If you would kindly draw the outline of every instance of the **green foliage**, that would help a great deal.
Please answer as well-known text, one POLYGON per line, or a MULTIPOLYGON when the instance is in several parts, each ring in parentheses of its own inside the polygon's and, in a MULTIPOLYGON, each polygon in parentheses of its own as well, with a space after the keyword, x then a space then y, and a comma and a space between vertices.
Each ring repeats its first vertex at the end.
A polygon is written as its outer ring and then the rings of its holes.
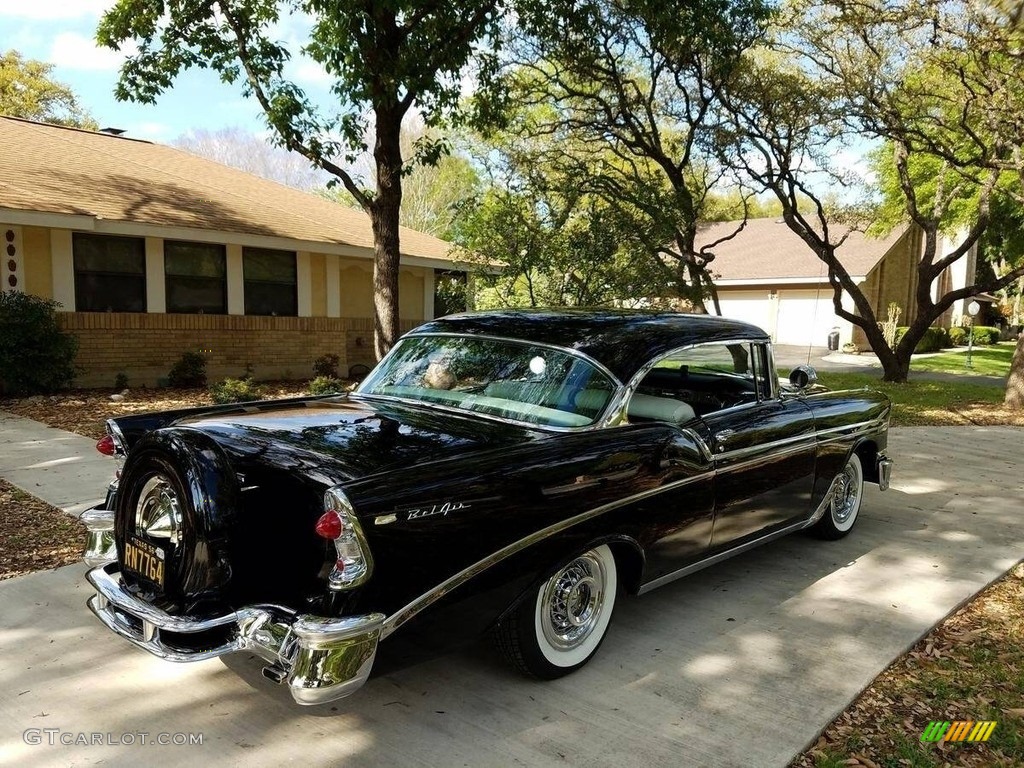
POLYGON ((313 364, 313 371, 316 377, 321 378, 323 377, 336 379, 339 375, 338 370, 340 359, 339 355, 330 353, 321 356, 316 359, 313 364))
POLYGON ((199 353, 190 351, 182 354, 169 371, 168 382, 171 387, 180 388, 191 388, 205 386, 207 381, 206 360, 205 356, 199 353))
POLYGON ((966 328, 958 326, 952 326, 948 332, 949 338, 951 346, 966 346, 968 342, 968 332, 966 328))
POLYGON ((115 378, 114 384, 114 388, 118 390, 122 390, 128 388, 129 384, 129 380, 127 375, 123 372, 119 372, 115 378))
POLYGON ((1001 331, 998 327, 975 325, 973 329, 973 334, 974 344, 988 345, 995 344, 1001 339, 1001 331))
POLYGON ((468 308, 469 290, 466 272, 435 270, 434 317, 440 317, 464 311, 468 308))
POLYGON ((78 338, 60 329, 56 315, 58 303, 20 292, 0 292, 0 393, 7 395, 23 395, 57 391, 69 387, 75 376, 74 360, 78 347, 78 338))
POLYGON ((40 61, 23 58, 20 53, 12 49, 0 56, 0 114, 55 124, 97 130, 98 125, 81 105, 75 93, 66 85, 51 78, 54 65, 40 61))
MULTIPOLYGON (((929 353, 939 351, 950 346, 950 341, 948 333, 945 328, 932 326, 927 328, 914 349, 914 353, 929 353)), ((895 342, 898 345, 907 332, 908 327, 900 327, 896 329, 895 342)))
POLYGON ((210 387, 210 393, 214 403, 223 404, 252 401, 261 399, 263 395, 262 389, 249 377, 240 379, 226 378, 210 387))
POLYGON ((346 387, 345 382, 335 376, 329 376, 319 375, 308 383, 308 392, 313 395, 324 395, 340 393, 346 391, 346 387))

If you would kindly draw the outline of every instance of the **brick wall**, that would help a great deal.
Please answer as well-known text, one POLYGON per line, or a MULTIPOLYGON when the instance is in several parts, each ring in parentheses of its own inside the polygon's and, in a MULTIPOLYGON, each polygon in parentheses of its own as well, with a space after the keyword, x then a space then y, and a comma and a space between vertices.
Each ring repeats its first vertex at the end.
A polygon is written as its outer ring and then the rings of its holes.
MULTIPOLYGON (((307 379, 312 377, 312 360, 326 353, 338 354, 341 360, 339 371, 345 376, 350 365, 360 363, 372 366, 374 362, 373 322, 370 318, 276 317, 126 313, 59 313, 62 327, 78 336, 79 347, 76 363, 81 370, 75 384, 80 387, 110 387, 119 372, 127 374, 131 386, 154 386, 164 379, 174 362, 186 351, 199 351, 206 355, 208 376, 211 382, 225 377, 243 375, 247 363, 251 363, 257 379, 307 379)), ((418 323, 402 322, 403 333, 418 323)))

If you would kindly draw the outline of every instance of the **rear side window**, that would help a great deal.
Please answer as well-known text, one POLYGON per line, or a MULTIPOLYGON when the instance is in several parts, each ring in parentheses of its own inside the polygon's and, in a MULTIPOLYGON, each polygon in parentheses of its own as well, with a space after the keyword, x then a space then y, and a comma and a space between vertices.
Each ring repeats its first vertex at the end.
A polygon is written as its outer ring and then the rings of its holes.
MULTIPOLYGON (((746 342, 735 343, 707 344, 681 349, 660 360, 643 378, 637 390, 639 394, 673 400, 686 404, 699 416, 758 401, 760 393, 764 391, 767 370, 764 345, 746 342)), ((635 412, 643 414, 643 409, 636 408, 635 412)))

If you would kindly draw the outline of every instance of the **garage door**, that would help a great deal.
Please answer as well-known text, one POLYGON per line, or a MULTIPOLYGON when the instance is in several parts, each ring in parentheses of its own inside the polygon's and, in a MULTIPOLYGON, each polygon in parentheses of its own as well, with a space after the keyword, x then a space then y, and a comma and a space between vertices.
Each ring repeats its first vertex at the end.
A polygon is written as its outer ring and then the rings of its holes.
POLYGON ((770 298, 769 289, 749 291, 726 291, 719 288, 719 300, 722 311, 724 317, 750 323, 762 329, 771 336, 775 323, 773 315, 775 304, 770 298))
POLYGON ((840 322, 834 313, 830 290, 817 291, 813 290, 783 289, 779 291, 775 342, 781 344, 826 346, 829 332, 840 322))

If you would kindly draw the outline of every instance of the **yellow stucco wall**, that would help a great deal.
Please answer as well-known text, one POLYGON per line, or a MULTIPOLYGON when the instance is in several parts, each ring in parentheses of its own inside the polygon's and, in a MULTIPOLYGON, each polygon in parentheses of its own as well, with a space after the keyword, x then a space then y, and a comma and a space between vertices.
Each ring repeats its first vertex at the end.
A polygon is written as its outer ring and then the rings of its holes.
POLYGON ((399 318, 420 321, 424 318, 424 277, 422 268, 407 269, 403 268, 400 273, 399 280, 399 318))
POLYGON ((311 314, 315 317, 322 317, 327 315, 326 255, 313 252, 310 256, 311 290, 311 314))
POLYGON ((343 259, 339 259, 340 267, 340 316, 347 318, 365 318, 374 316, 372 282, 372 263, 367 260, 343 259))
POLYGON ((53 298, 53 286, 50 241, 50 229, 38 227, 24 227, 22 231, 22 245, 24 250, 25 288, 28 293, 48 299, 53 298))

